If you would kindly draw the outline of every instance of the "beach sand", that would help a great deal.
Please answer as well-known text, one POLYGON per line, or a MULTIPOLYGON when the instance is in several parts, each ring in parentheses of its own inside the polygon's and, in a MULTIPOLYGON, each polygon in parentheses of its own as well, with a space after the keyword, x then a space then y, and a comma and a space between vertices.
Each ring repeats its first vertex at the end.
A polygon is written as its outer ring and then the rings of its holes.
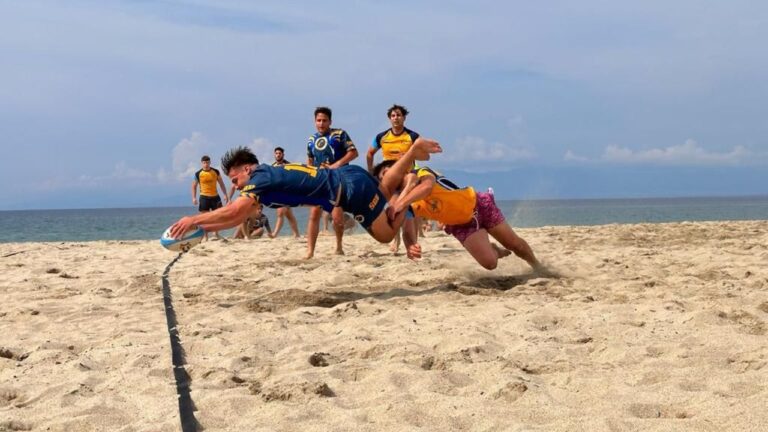
MULTIPOLYGON (((553 227, 518 230, 546 264, 560 273, 560 277, 540 278, 515 256, 504 259, 495 271, 482 270, 451 236, 431 232, 423 242, 425 258, 415 264, 362 234, 345 238, 346 256, 333 256, 332 237, 320 237, 315 260, 301 261, 306 244, 286 237, 275 240, 207 242, 193 248, 170 268, 168 279, 191 386, 196 420, 208 431, 768 431, 768 221, 553 227)), ((111 241, 107 242, 0 244, 0 431, 176 431, 182 428, 160 277, 176 255, 161 248, 158 241, 111 241)))

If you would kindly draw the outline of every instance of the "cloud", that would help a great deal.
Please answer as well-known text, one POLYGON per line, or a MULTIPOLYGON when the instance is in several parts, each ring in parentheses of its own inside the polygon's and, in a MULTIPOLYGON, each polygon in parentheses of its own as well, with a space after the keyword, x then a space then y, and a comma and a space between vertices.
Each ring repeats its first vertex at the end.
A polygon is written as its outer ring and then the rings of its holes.
POLYGON ((750 154, 744 146, 735 146, 731 151, 723 153, 711 152, 701 147, 693 140, 689 139, 681 145, 637 151, 625 147, 613 146, 608 146, 601 157, 602 161, 635 164, 647 163, 651 164, 684 165, 733 165, 746 161, 750 154))
POLYGON ((599 157, 595 159, 580 155, 569 149, 563 156, 563 161, 582 163, 608 163, 650 165, 676 165, 681 166, 704 165, 714 166, 721 165, 737 165, 750 161, 765 160, 765 155, 753 153, 743 146, 739 145, 727 152, 717 152, 709 151, 700 146, 695 140, 689 139, 684 144, 660 148, 654 148, 643 150, 636 150, 615 145, 607 146, 599 157))
POLYGON ((590 160, 586 157, 578 155, 571 150, 569 150, 571 149, 567 150, 563 157, 564 161, 582 162, 586 162, 590 160))
POLYGON ((182 139, 172 150, 172 172, 171 177, 179 180, 190 179, 200 166, 200 159, 202 155, 206 154, 205 150, 209 147, 209 143, 203 134, 199 132, 193 132, 191 137, 182 139))
POLYGON ((466 136, 456 140, 456 144, 445 151, 445 155, 442 160, 448 162, 459 162, 464 163, 471 162, 509 162, 532 159, 536 156, 534 152, 526 148, 513 146, 498 142, 488 142, 483 138, 471 136, 466 136))
POLYGON ((276 146, 273 142, 266 138, 261 137, 257 138, 254 138, 248 146, 254 153, 257 157, 261 163, 269 163, 273 157, 274 149, 276 146))

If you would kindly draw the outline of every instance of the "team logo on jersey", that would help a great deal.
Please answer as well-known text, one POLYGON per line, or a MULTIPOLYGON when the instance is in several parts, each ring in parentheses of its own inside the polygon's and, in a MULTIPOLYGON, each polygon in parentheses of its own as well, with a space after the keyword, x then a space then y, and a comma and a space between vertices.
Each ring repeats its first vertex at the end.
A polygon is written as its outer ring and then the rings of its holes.
POLYGON ((429 208, 430 213, 434 214, 439 213, 442 209, 442 203, 441 201, 436 199, 426 201, 429 208))
POLYGON ((325 137, 320 137, 315 140, 314 145, 317 150, 323 151, 328 145, 328 139, 325 137))
POLYGON ((379 195, 375 195, 374 197, 369 204, 369 209, 372 210, 375 208, 379 201, 379 195))

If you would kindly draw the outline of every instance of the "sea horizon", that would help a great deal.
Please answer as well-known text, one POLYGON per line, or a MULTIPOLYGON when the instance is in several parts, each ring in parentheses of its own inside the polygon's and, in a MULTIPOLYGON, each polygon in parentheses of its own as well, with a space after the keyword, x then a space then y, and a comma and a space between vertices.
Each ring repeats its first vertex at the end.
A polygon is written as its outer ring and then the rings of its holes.
MULTIPOLYGON (((636 200, 640 201, 651 200, 683 200, 690 199, 694 200, 705 199, 768 199, 768 193, 762 194, 735 194, 691 195, 657 196, 599 197, 544 198, 502 198, 496 197, 497 202, 525 202, 529 201, 540 202, 550 202, 595 201, 631 201, 636 200)), ((108 210, 131 209, 149 209, 172 208, 196 208, 196 206, 177 203, 170 205, 163 205, 141 204, 112 207, 108 206, 64 207, 36 208, 6 209, 0 209, 0 213, 7 212, 44 211, 75 210, 108 210)))
MULTIPOLYGON (((498 205, 511 225, 516 228, 530 228, 546 226, 589 226, 610 224, 655 223, 693 221, 768 220, 768 195, 744 196, 625 198, 517 199, 511 200, 497 200, 498 205)), ((147 240, 159 238, 163 231, 182 216, 196 213, 194 206, 170 206, 166 207, 129 207, 109 208, 4 210, 0 211, 0 243, 19 242, 121 240, 147 240)), ((301 235, 305 231, 308 213, 308 208, 295 208, 295 213, 301 235)), ((274 209, 265 209, 273 229, 276 222, 274 209)), ((290 229, 285 222, 279 235, 290 235, 290 229)), ((228 229, 223 234, 229 237, 233 231, 228 229)), ((357 227, 354 233, 364 233, 362 229, 357 227)))

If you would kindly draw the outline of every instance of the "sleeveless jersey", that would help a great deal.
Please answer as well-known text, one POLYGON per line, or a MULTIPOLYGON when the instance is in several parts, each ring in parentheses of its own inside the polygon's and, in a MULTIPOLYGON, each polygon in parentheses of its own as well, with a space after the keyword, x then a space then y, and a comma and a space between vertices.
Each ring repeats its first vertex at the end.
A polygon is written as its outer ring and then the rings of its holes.
POLYGON ((476 204, 476 193, 472 187, 461 188, 435 171, 427 167, 421 167, 414 171, 418 177, 431 176, 435 178, 435 183, 429 195, 424 199, 413 202, 411 206, 416 215, 435 220, 448 225, 458 225, 470 222, 473 217, 476 204))

